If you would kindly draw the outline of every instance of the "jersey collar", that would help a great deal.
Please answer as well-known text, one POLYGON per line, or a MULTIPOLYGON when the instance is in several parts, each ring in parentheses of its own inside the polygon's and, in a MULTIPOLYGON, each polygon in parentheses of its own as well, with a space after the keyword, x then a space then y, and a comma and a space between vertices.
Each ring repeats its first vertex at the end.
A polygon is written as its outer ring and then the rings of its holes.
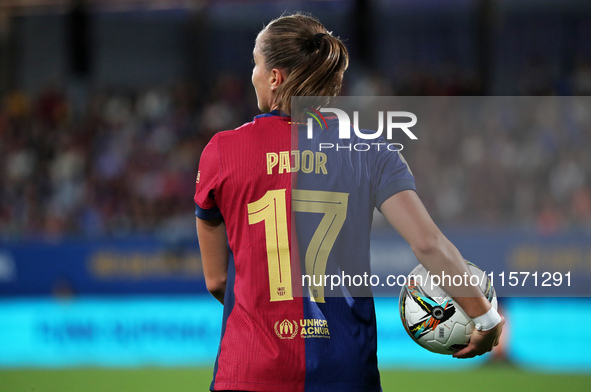
POLYGON ((255 116, 254 119, 257 119, 265 117, 276 117, 274 116, 283 117, 290 117, 289 115, 279 111, 279 110, 276 109, 268 113, 265 113, 255 116))

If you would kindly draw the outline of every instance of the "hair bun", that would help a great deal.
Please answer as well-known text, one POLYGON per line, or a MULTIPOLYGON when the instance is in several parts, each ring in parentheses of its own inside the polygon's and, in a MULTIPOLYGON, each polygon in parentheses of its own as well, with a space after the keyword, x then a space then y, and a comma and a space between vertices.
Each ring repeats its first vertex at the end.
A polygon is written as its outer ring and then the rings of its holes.
POLYGON ((313 39, 314 47, 315 49, 319 49, 321 44, 321 41, 322 37, 326 35, 325 33, 318 33, 314 35, 313 39))

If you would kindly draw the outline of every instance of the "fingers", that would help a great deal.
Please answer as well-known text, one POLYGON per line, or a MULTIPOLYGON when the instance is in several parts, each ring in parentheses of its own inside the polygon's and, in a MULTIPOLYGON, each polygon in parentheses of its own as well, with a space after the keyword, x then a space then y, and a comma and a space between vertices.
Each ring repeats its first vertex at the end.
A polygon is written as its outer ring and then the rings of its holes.
POLYGON ((469 344, 468 346, 456 352, 452 356, 455 358, 464 359, 482 355, 488 352, 492 351, 492 346, 489 348, 483 347, 476 344, 469 344))
POLYGON ((468 346, 461 349, 453 354, 453 357, 463 359, 482 355, 490 351, 499 344, 499 342, 504 322, 504 318, 503 317, 501 323, 496 327, 491 330, 482 332, 483 331, 474 331, 469 342, 468 346))
POLYGON ((468 358, 472 358, 473 356, 474 355, 470 356, 470 352, 467 347, 465 348, 460 350, 454 353, 453 353, 452 357, 462 359, 468 358))
POLYGON ((473 357, 482 355, 491 350, 483 350, 478 348, 474 345, 470 345, 456 352, 452 355, 454 358, 463 359, 473 358, 473 357))

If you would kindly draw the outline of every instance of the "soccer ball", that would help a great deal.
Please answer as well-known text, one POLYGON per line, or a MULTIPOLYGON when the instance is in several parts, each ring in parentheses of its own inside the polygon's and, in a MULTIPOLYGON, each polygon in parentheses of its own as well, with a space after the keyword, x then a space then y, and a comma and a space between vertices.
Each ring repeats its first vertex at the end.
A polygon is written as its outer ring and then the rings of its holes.
MULTIPOLYGON (((431 278, 424 266, 420 265, 413 269, 407 279, 406 284, 401 290, 399 298, 399 309, 402 322, 409 336, 418 344, 431 352, 450 355, 467 345, 474 328, 474 323, 443 289, 433 284, 431 278)), ((497 310, 497 300, 495 291, 486 273, 471 262, 467 262, 470 272, 479 279, 473 278, 472 285, 477 282, 484 295, 491 303, 493 307, 497 310)))

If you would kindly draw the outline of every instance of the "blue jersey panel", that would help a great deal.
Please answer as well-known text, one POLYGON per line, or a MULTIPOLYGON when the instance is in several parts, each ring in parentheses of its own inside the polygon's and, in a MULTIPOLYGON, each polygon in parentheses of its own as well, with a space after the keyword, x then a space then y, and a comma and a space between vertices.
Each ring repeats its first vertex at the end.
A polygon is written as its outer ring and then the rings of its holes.
POLYGON ((395 193, 406 190, 415 190, 414 179, 406 163, 399 153, 388 149, 385 140, 364 140, 354 135, 348 140, 338 140, 338 124, 336 119, 328 119, 328 130, 314 129, 313 138, 308 140, 305 127, 299 127, 297 149, 301 158, 297 172, 297 180, 292 200, 301 270, 315 280, 308 293, 317 299, 304 301, 304 316, 313 325, 302 325, 306 329, 306 391, 327 391, 322 382, 342 382, 338 391, 381 391, 377 366, 377 341, 374 305, 370 285, 356 285, 352 280, 335 288, 316 286, 323 277, 341 276, 370 276, 370 232, 374 209, 395 193), (345 147, 363 143, 373 147, 365 152, 345 147), (328 145, 339 145, 345 148, 319 148, 328 145), (304 156, 314 160, 315 166, 304 160, 304 156), (327 327, 326 333, 322 333, 321 327, 327 327))

